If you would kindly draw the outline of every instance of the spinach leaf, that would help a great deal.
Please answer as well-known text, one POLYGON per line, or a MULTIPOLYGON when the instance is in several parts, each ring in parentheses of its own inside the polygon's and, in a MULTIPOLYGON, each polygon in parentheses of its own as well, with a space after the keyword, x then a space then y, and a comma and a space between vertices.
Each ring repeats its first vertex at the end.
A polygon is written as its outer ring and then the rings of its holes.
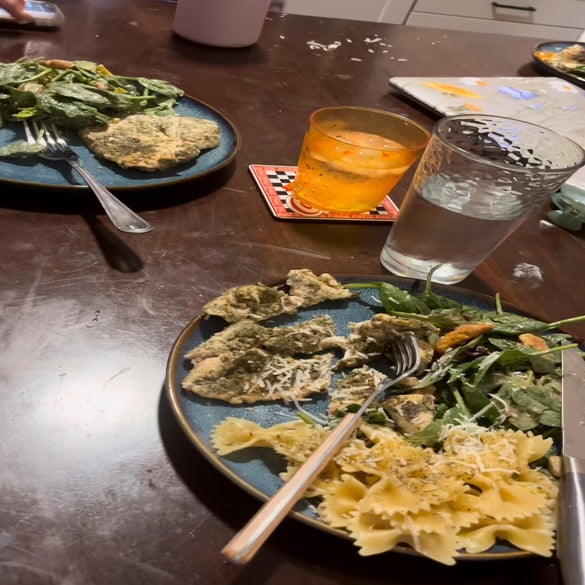
POLYGON ((175 98, 183 97, 184 93, 183 91, 167 82, 162 80, 139 77, 136 80, 139 85, 149 90, 164 96, 175 98))
POLYGON ((36 97, 34 93, 30 91, 17 89, 18 88, 10 88, 9 91, 10 100, 17 108, 22 109, 30 107, 34 107, 36 103, 36 97))
POLYGON ((405 437, 409 442, 415 445, 431 447, 438 443, 445 428, 451 425, 458 425, 465 421, 467 417, 463 411, 458 406, 454 406, 438 414, 432 422, 423 430, 405 437))
POLYGON ((492 331, 497 334, 512 336, 517 336, 523 333, 532 333, 544 331, 548 328, 548 324, 538 320, 512 313, 501 313, 494 311, 486 312, 481 315, 481 320, 487 322, 491 323, 493 327, 492 331))
POLYGON ((468 409, 473 413, 475 419, 476 416, 479 422, 485 418, 489 424, 494 424, 501 420, 502 415, 498 409, 494 404, 491 398, 473 386, 464 384, 462 390, 463 398, 468 409))
POLYGON ((531 373, 523 376, 518 374, 510 375, 497 394, 497 399, 507 405, 507 424, 524 431, 529 430, 535 430, 542 433, 548 428, 556 428, 561 426, 561 414, 562 404, 559 379, 548 376, 542 377, 534 384, 535 374, 531 373))
POLYGON ((17 83, 21 80, 26 77, 26 71, 20 64, 16 63, 10 63, 8 64, 2 64, 0 67, 0 86, 11 85, 17 83))
POLYGON ((440 268, 441 265, 437 265, 430 270, 426 280, 424 292, 420 295, 420 299, 431 309, 456 309, 461 310, 462 306, 461 304, 453 299, 435 294, 432 290, 432 276, 435 271, 440 268))
POLYGON ((81 102, 75 102, 62 100, 55 96, 48 94, 41 94, 38 98, 38 108, 53 122, 59 126, 70 128, 79 128, 90 125, 99 121, 104 124, 108 119, 107 116, 101 115, 97 109, 81 102))
POLYGON ((452 307, 454 308, 438 308, 432 309, 428 315, 428 319, 430 322, 444 331, 449 331, 462 324, 468 322, 467 316, 463 313, 462 314, 461 308, 452 307))
POLYGON ((387 312, 391 314, 395 312, 420 314, 427 315, 430 311, 427 305, 416 296, 389 283, 381 283, 379 288, 380 292, 380 299, 387 312))
POLYGON ((83 84, 77 83, 72 83, 56 82, 48 85, 44 91, 48 94, 54 94, 93 106, 107 106, 111 104, 111 100, 94 89, 83 84))
POLYGON ((518 345, 517 347, 506 349, 501 352, 498 360, 500 364, 506 367, 520 367, 523 365, 529 365, 534 372, 539 373, 549 373, 555 370, 560 364, 558 353, 562 348, 558 347, 539 351, 524 345, 518 345))

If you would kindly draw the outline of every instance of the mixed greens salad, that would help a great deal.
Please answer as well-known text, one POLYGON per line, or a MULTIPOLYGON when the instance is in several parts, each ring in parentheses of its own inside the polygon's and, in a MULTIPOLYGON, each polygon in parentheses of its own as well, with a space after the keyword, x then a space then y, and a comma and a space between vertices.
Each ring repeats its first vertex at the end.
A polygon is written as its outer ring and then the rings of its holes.
POLYGON ((408 441, 423 446, 432 446, 436 444, 447 427, 471 422, 486 427, 512 428, 552 437, 558 446, 561 439, 561 350, 576 346, 566 334, 558 332, 557 328, 565 324, 585 320, 585 315, 552 323, 547 323, 503 310, 498 296, 493 310, 485 310, 433 293, 429 274, 425 290, 419 294, 412 294, 386 282, 345 284, 350 289, 376 289, 385 311, 391 315, 424 321, 435 325, 442 333, 451 331, 462 324, 479 323, 492 325, 490 330, 436 357, 414 385, 395 387, 394 394, 432 389, 437 405, 434 421, 421 431, 408 436, 408 441), (538 349, 521 341, 527 337, 539 340, 543 348, 538 349))
POLYGON ((103 65, 88 61, 47 60, 40 58, 31 59, 24 58, 10 63, 0 63, 0 127, 10 122, 34 119, 42 119, 63 127, 75 129, 95 124, 106 124, 111 118, 138 113, 165 115, 174 114, 173 107, 185 92, 169 83, 155 79, 114 75, 103 65))

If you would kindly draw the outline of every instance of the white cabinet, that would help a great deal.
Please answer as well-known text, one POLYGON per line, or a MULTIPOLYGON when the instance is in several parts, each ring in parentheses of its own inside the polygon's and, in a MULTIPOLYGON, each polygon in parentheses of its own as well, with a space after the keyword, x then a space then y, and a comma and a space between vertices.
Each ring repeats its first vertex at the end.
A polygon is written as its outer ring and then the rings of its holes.
POLYGON ((365 21, 401 24, 405 22, 415 0, 284 0, 283 11, 288 13, 335 18, 340 18, 365 21))
POLYGON ((521 36, 527 36, 553 40, 577 40, 585 28, 585 0, 416 0, 414 5, 407 19, 406 24, 426 27, 483 32, 490 32, 521 36))
POLYGON ((474 32, 488 32, 519 36, 526 36, 540 38, 547 40, 578 40, 585 29, 585 0, 283 0, 283 12, 315 16, 410 25, 451 30, 462 30, 474 32))

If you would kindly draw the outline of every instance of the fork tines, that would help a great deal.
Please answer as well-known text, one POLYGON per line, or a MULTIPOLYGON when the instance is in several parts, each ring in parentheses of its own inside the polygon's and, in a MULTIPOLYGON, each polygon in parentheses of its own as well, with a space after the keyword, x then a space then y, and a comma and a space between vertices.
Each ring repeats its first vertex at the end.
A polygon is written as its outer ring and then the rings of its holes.
MULTIPOLYGON (((31 130, 30 126, 27 120, 23 118, 23 124, 27 141, 30 144, 35 144, 39 141, 38 140, 33 134, 31 130)), ((36 131, 36 126, 35 128, 35 133, 36 131)), ((34 125, 34 120, 33 123, 34 125)))
POLYGON ((38 143, 45 147, 62 148, 66 147, 66 143, 55 124, 34 119, 30 121, 34 130, 34 136, 31 130, 29 122, 27 120, 23 120, 24 128, 28 143, 38 143))
POLYGON ((411 332, 403 332, 390 337, 388 341, 388 349, 383 355, 392 362, 394 370, 394 375, 401 375, 402 371, 408 368, 408 365, 416 362, 418 368, 419 353, 416 339, 411 332))

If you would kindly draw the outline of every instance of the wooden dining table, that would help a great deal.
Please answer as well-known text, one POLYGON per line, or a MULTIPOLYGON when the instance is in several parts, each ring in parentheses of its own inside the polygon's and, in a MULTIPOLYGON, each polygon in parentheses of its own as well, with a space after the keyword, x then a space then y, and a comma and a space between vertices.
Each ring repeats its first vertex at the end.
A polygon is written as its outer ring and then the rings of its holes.
MULTIPOLYGON (((36 184, 23 170, 22 181, 0 180, 0 310, 0 585, 366 585, 513 584, 520 578, 533 585, 561 583, 556 559, 528 555, 507 560, 460 560, 450 567, 401 551, 363 558, 350 541, 293 518, 286 519, 251 562, 242 567, 225 562, 220 551, 262 503, 223 474, 195 446, 178 423, 165 391, 165 368, 175 340, 209 300, 236 284, 281 282, 290 269, 308 268, 318 274, 388 276, 378 257, 392 224, 383 222, 275 218, 250 174, 249 164, 295 166, 310 112, 327 105, 352 105, 379 108, 412 118, 430 130, 439 116, 388 87, 391 76, 541 76, 530 55, 538 39, 420 28, 269 12, 258 44, 246 48, 228 49, 198 45, 172 33, 175 2, 148 0, 61 0, 66 20, 60 30, 0 30, 0 61, 37 57, 95 61, 118 74, 164 79, 182 88, 187 95, 219 111, 236 129, 240 146, 230 162, 203 176, 141 188, 117 189, 116 194, 155 227, 150 233, 132 235, 115 230, 87 188, 36 184)), ((459 286, 476 293, 495 296, 550 323, 585 312, 585 231, 568 232, 547 220, 550 204, 530 218, 459 286)), ((395 203, 401 204, 412 170, 391 195, 395 203)), ((585 339, 584 321, 564 329, 578 339, 585 339)))

